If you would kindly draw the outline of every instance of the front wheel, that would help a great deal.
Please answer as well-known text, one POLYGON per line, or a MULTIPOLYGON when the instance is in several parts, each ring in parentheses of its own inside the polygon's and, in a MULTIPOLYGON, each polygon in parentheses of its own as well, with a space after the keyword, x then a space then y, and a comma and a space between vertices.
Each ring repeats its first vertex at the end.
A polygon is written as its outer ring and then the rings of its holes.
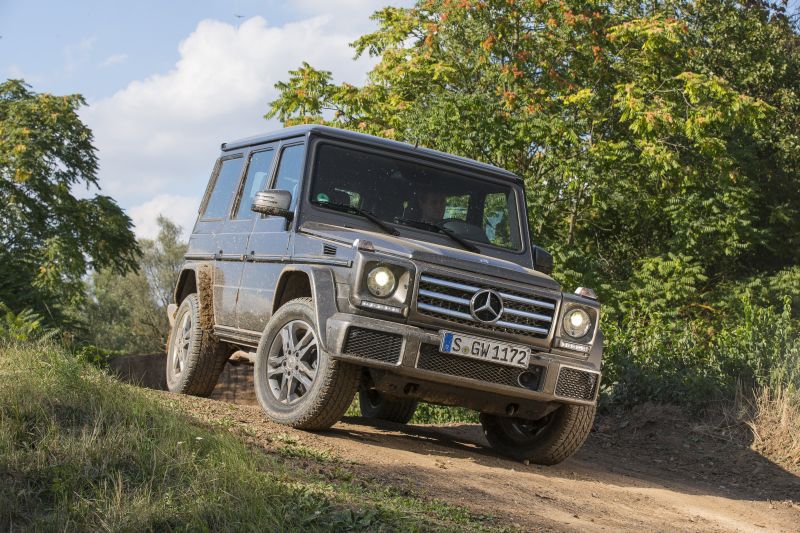
POLYGON ((518 460, 527 460, 536 464, 553 465, 560 463, 577 451, 584 443, 591 429, 596 409, 594 405, 580 405, 565 404, 539 420, 528 420, 481 413, 480 421, 489 444, 500 453, 518 460))
POLYGON ((258 401, 269 418, 275 422, 302 429, 314 430, 325 429, 337 422, 348 408, 355 394, 360 374, 358 368, 333 359, 323 350, 316 333, 315 314, 311 298, 298 298, 282 306, 271 318, 263 334, 257 350, 254 368, 254 382, 258 401))

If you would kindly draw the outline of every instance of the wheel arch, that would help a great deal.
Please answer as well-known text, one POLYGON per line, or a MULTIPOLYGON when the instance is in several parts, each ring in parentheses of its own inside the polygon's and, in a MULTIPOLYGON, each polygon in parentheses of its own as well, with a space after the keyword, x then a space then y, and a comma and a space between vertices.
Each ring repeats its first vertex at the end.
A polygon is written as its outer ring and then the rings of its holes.
POLYGON ((330 351, 327 343, 326 326, 328 318, 337 312, 336 301, 336 289, 333 272, 330 268, 307 265, 292 265, 286 267, 280 274, 273 301, 272 314, 278 311, 282 305, 296 298, 305 297, 311 297, 315 318, 318 338, 325 350, 330 351))

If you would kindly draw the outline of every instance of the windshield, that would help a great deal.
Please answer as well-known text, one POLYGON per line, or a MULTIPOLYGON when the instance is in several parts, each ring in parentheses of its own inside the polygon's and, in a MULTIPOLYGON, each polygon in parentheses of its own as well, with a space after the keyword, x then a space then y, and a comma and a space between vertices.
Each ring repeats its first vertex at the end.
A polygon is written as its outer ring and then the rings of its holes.
POLYGON ((317 205, 331 204, 354 207, 367 212, 383 221, 436 233, 436 225, 464 240, 515 250, 520 250, 519 225, 514 191, 510 185, 472 178, 453 171, 431 167, 420 162, 401 159, 390 155, 364 151, 355 148, 324 143, 316 150, 310 200, 317 205))

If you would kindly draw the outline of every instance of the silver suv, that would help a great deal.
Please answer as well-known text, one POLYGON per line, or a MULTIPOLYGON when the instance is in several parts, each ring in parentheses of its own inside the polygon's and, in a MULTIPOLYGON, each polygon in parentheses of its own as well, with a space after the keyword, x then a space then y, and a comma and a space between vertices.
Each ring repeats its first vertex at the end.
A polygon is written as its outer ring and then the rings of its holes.
POLYGON ((210 394, 227 359, 237 350, 252 353, 257 398, 270 420, 308 430, 328 428, 342 416, 358 391, 363 416, 404 423, 411 419, 419 401, 477 409, 489 444, 505 455, 544 464, 557 464, 579 448, 591 429, 599 386, 602 350, 598 302, 589 288, 565 294, 550 276, 552 257, 530 242, 522 179, 502 169, 440 152, 332 128, 312 125, 293 127, 262 136, 224 144, 200 207, 170 311, 172 329, 168 349, 167 380, 171 391, 202 396, 210 394))

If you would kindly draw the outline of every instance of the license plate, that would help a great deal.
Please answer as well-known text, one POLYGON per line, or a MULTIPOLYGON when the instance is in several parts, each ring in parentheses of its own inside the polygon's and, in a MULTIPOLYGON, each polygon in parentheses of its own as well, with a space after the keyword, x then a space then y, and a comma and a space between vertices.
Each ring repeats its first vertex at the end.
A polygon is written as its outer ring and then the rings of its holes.
POLYGON ((444 353, 482 360, 504 365, 522 368, 528 368, 529 361, 531 356, 531 349, 526 346, 495 341, 479 337, 446 331, 441 331, 440 351, 444 353))

